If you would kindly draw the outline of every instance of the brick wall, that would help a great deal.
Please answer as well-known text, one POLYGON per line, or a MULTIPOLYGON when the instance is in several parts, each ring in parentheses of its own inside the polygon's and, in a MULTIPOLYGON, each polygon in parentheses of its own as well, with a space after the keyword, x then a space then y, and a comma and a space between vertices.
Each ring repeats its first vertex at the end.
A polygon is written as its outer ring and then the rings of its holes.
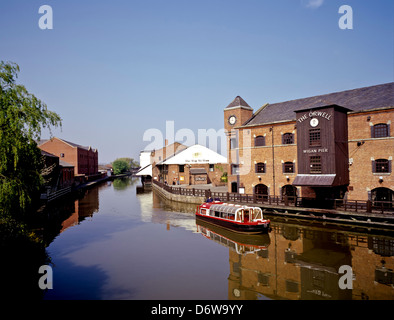
POLYGON ((62 160, 74 166, 74 174, 77 175, 83 174, 86 175, 93 175, 98 173, 98 152, 93 150, 92 147, 88 150, 84 148, 75 147, 55 137, 52 139, 45 142, 38 147, 45 151, 58 156, 62 160))
POLYGON ((349 123, 349 157, 351 165, 349 166, 350 176, 350 180, 348 198, 356 200, 357 199, 364 200, 368 199, 368 192, 376 188, 383 187, 394 190, 394 177, 393 173, 372 173, 372 159, 392 159, 394 155, 394 132, 390 125, 390 137, 382 138, 371 138, 371 126, 380 123, 390 124, 394 122, 394 110, 390 111, 373 112, 367 113, 349 115, 348 119, 349 123), (379 182, 379 176, 383 176, 383 181, 379 182))
MULTIPOLYGON (((228 131, 228 189, 231 193, 231 182, 238 182, 239 186, 245 188, 245 193, 253 193, 257 184, 267 185, 270 195, 280 195, 282 188, 286 185, 291 185, 297 173, 297 149, 296 142, 297 136, 296 122, 278 123, 271 125, 264 125, 238 129, 238 149, 230 149, 230 138, 235 137, 235 133, 228 131), (282 137, 283 133, 294 133, 294 144, 282 144, 282 137), (283 173, 283 162, 294 162, 295 173, 283 173), (265 136, 265 146, 254 147, 254 139, 258 136, 265 136), (238 162, 240 166, 240 176, 231 174, 231 164, 238 162), (255 173, 255 164, 261 162, 265 164, 265 173, 255 173), (274 149, 274 161, 273 158, 272 149, 274 149), (273 133, 269 128, 273 127, 273 133), (272 145, 272 133, 274 140, 272 145)), ((394 173, 372 173, 372 159, 392 159, 394 155, 394 133, 391 125, 394 121, 394 109, 383 111, 373 111, 366 113, 348 114, 348 126, 349 132, 348 139, 350 166, 350 182, 348 196, 348 200, 368 200, 368 192, 376 188, 383 187, 394 190, 394 173), (382 138, 371 138, 371 126, 380 123, 390 124, 390 137, 382 138), (383 177, 383 181, 379 181, 379 177, 383 177)), ((308 187, 297 187, 297 195, 305 197, 315 197, 314 189, 308 187)))

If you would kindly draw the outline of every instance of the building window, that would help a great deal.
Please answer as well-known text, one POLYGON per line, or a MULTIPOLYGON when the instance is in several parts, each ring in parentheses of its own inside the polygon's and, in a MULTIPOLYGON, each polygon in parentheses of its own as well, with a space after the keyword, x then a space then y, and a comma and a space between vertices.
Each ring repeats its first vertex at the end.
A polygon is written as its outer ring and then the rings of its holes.
POLYGON ((60 153, 60 157, 64 158, 64 153, 60 153))
POLYGON ((214 171, 214 164, 209 164, 209 171, 212 172, 214 171))
POLYGON ((371 137, 374 138, 388 137, 389 135, 389 126, 386 124, 377 124, 372 127, 371 137))
POLYGON ((239 165, 233 164, 231 166, 231 174, 234 175, 238 175, 240 171, 239 169, 239 165))
POLYGON ((265 137, 263 136, 257 136, 256 138, 255 136, 254 146, 256 147, 261 146, 265 146, 265 137))
POLYGON ((285 281, 286 285, 286 292, 296 293, 299 292, 299 284, 296 282, 291 280, 287 280, 285 281))
POLYGON ((310 129, 309 132, 309 145, 312 146, 320 146, 321 144, 321 139, 320 128, 315 128, 317 129, 310 129))
POLYGON ((255 166, 255 173, 265 173, 265 163, 257 163, 255 166))
POLYGON ((230 149, 234 149, 237 148, 237 139, 235 138, 230 138, 230 149))
POLYGON ((293 144, 294 142, 294 135, 291 133, 286 133, 282 135, 282 144, 293 144))
POLYGON ((294 163, 292 162, 287 162, 283 163, 283 173, 294 173, 294 163))
POLYGON ((179 165, 179 172, 182 172, 183 174, 184 170, 184 165, 179 165))
POLYGON ((378 159, 375 161, 373 161, 373 172, 376 173, 390 173, 391 170, 390 161, 386 159, 378 159))
POLYGON ((321 173, 321 156, 311 156, 310 159, 310 173, 321 173))

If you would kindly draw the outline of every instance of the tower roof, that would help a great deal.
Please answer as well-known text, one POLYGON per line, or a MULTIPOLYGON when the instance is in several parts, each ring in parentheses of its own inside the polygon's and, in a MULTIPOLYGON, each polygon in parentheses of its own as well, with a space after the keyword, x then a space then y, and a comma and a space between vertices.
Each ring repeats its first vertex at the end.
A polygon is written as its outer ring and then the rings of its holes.
POLYGON ((239 96, 238 96, 224 109, 228 109, 240 107, 247 109, 254 110, 239 96))

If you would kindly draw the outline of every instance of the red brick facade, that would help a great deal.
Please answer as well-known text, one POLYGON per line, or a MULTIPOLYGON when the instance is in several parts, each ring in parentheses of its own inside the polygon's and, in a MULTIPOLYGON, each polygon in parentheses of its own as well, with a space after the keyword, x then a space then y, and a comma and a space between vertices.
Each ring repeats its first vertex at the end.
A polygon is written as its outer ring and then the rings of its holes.
POLYGON ((55 137, 51 139, 43 142, 39 146, 39 148, 47 152, 57 156, 62 160, 74 166, 74 171, 75 175, 84 175, 88 176, 98 174, 98 150, 90 147, 86 147, 78 145, 55 137))
MULTIPOLYGON (((297 123, 295 117, 289 116, 289 120, 280 120, 279 108, 283 105, 274 106, 271 110, 279 113, 272 116, 273 121, 264 121, 269 115, 270 109, 264 110, 265 106, 255 113, 241 106, 234 108, 234 104, 224 110, 224 123, 228 139, 228 192, 244 192, 250 194, 259 192, 264 194, 280 196, 285 194, 307 197, 316 197, 316 188, 295 186, 293 182, 298 173, 297 152, 297 123), (228 122, 231 115, 236 115, 238 121, 233 126, 228 122), (261 110, 265 112, 259 123, 253 120, 257 118, 261 110)), ((363 110, 348 111, 347 115, 348 127, 348 137, 347 141, 349 166, 349 182, 337 196, 346 197, 350 200, 386 200, 393 201, 394 187, 394 177, 391 164, 394 153, 394 132, 391 124, 394 122, 394 104, 390 95, 386 106, 378 108, 374 105, 367 105, 371 98, 366 96, 363 110), (378 130, 387 130, 387 134, 380 137, 374 137, 373 129, 378 130), (382 166, 376 165, 383 162, 382 166)), ((353 94, 359 105, 363 105, 361 89, 345 92, 342 96, 353 94)), ((286 102, 286 106, 292 104, 299 104, 298 108, 302 109, 302 103, 310 107, 310 98, 286 102)), ((372 92, 385 87, 391 88, 392 84, 366 88, 372 92)), ((345 107, 354 110, 349 102, 345 107)))

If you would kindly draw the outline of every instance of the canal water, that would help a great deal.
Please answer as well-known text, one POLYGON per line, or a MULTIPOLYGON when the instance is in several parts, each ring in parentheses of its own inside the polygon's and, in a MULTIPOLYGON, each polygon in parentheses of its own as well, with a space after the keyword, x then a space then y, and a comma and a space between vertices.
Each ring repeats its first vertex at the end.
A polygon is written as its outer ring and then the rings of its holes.
POLYGON ((394 235, 380 234, 373 231, 314 224, 308 222, 272 219, 272 230, 268 235, 242 236, 207 225, 196 224, 194 215, 195 205, 171 202, 151 191, 137 193, 138 179, 126 178, 101 184, 86 191, 82 198, 67 201, 65 219, 55 231, 46 230, 47 252, 53 272, 53 289, 44 291, 44 299, 197 299, 224 299, 237 300, 276 299, 307 300, 314 299, 327 300, 350 299, 394 299, 393 271, 394 267, 394 235), (346 268, 340 272, 341 265, 346 268))

